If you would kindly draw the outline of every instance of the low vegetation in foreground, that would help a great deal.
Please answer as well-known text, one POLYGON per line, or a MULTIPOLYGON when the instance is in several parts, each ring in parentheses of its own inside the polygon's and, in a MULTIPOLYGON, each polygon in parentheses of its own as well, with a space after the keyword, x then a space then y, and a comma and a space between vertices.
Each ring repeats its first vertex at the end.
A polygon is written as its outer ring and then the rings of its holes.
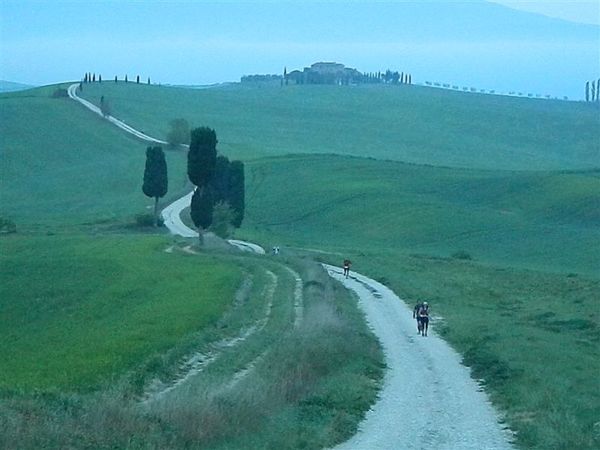
MULTIPOLYGON (((356 300, 330 279, 314 261, 290 260, 278 264, 261 258, 220 254, 191 254, 177 244, 165 253, 163 238, 100 238, 92 243, 85 239, 62 238, 60 248, 41 252, 57 262, 55 281, 49 293, 45 270, 31 282, 31 295, 16 305, 17 287, 15 273, 2 274, 10 282, 4 286, 2 311, 11 317, 2 323, 12 345, 3 347, 3 360, 8 361, 10 370, 2 374, 0 396, 0 448, 196 448, 225 449, 270 448, 287 449, 328 447, 351 436, 376 395, 383 371, 381 350, 357 309, 356 300), (303 280, 301 312, 295 306, 296 280, 287 266, 297 269, 303 280), (59 272, 68 269, 79 279, 95 285, 60 278, 59 272), (191 369, 196 374, 174 390, 167 389, 172 383, 185 377, 191 369), (117 281, 109 283, 104 274, 111 274, 117 281), (198 367, 189 362, 194 360, 202 362, 198 367), (129 265, 136 260, 135 271, 129 265)), ((15 255, 3 261, 3 266, 23 263, 33 255, 19 238, 2 245, 15 255)), ((57 237, 45 237, 27 241, 40 246, 57 237)))

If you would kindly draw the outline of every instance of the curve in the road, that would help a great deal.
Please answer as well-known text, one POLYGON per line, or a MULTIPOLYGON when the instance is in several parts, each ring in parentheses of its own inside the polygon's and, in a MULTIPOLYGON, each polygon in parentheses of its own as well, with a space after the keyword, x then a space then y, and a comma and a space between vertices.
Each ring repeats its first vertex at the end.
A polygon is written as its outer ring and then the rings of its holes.
MULTIPOLYGON (((359 431, 353 438, 337 447, 336 450, 398 449, 481 450, 509 450, 513 448, 510 443, 511 433, 500 424, 500 419, 483 390, 470 376, 469 369, 461 364, 460 356, 431 330, 429 337, 423 338, 417 335, 411 311, 389 288, 367 277, 353 272, 349 279, 344 278, 339 267, 324 265, 329 275, 356 293, 370 325, 382 344, 388 369, 386 373, 380 397, 359 427, 359 431)), ((182 210, 189 206, 193 191, 165 208, 161 213, 167 227, 174 234, 186 237, 198 237, 197 233, 182 222, 180 216, 182 210)), ((166 142, 151 137, 112 117, 107 117, 111 123, 143 140, 164 144, 166 142)), ((77 83, 68 88, 69 96, 101 116, 100 108, 77 96, 77 83)), ((264 249, 258 245, 242 241, 230 240, 231 244, 243 250, 264 254, 264 249)))
MULTIPOLYGON (((198 237, 198 232, 185 225, 181 219, 181 212, 186 208, 190 206, 194 190, 169 205, 161 211, 161 217, 163 218, 165 226, 169 229, 172 234, 191 238, 198 237)), ((140 139, 148 142, 162 144, 168 144, 167 142, 153 137, 139 131, 112 116, 104 116, 99 108, 90 102, 78 96, 79 83, 74 83, 68 87, 68 94, 70 98, 78 102, 94 113, 106 118, 109 122, 140 139)), ((235 247, 241 250, 261 254, 265 254, 265 250, 257 244, 243 241, 230 239, 228 242, 235 247)))

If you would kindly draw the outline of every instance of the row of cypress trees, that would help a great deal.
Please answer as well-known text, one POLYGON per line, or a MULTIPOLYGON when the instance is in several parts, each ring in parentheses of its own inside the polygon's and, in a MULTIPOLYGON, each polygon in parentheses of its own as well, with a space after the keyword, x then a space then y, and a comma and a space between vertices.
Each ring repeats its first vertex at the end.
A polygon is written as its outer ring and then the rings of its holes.
MULTIPOLYGON (((215 130, 207 127, 192 129, 188 155, 187 175, 190 180, 196 187, 191 203, 191 217, 198 230, 202 242, 202 231, 207 229, 212 225, 215 206, 220 204, 221 208, 231 210, 231 225, 237 228, 241 226, 244 217, 245 207, 245 183, 244 166, 241 161, 230 161, 226 156, 217 154, 216 144, 218 143, 215 130)), ((146 151, 146 164, 142 189, 144 194, 155 199, 154 208, 155 225, 158 225, 158 200, 166 194, 168 189, 167 166, 163 148, 159 147, 148 147, 146 151)))
MULTIPOLYGON (((100 84, 102 81, 102 77, 99 73, 96 77, 96 73, 86 72, 82 80, 82 83, 95 83, 97 80, 100 84)), ((136 78, 136 83, 140 85, 140 77, 138 74, 136 78)), ((127 84, 128 80, 128 75, 126 73, 124 80, 127 84)), ((147 80, 147 85, 151 84, 150 77, 148 77, 147 80)), ((115 83, 117 83, 118 79, 117 75, 115 75, 114 80, 115 83)))
POLYGON ((594 81, 587 81, 585 88, 585 98, 586 102, 600 102, 600 79, 594 81), (591 99, 589 98, 591 93, 591 99))

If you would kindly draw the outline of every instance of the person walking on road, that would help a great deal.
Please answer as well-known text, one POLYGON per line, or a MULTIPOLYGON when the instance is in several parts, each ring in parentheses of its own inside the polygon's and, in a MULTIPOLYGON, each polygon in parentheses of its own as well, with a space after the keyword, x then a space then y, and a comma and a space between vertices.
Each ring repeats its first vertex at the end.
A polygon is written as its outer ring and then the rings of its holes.
POLYGON ((349 277, 349 272, 351 264, 351 262, 349 259, 345 259, 343 263, 343 273, 346 279, 347 278, 349 277))
POLYGON ((421 324, 421 320, 419 316, 419 312, 422 306, 423 306, 423 302, 419 299, 413 309, 413 319, 416 319, 417 324, 417 328, 418 334, 421 334, 422 327, 421 324))
POLYGON ((429 321, 429 306, 427 302, 423 302, 419 310, 418 315, 420 319, 421 335, 423 336, 427 336, 428 327, 429 321))

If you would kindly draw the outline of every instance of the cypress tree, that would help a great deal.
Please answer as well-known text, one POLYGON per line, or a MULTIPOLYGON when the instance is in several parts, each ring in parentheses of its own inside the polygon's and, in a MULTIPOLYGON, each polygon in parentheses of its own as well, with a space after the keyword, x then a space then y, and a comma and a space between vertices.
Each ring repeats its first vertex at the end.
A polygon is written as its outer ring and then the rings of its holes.
POLYGON ((92 78, 92 82, 95 82, 96 80, 96 74, 94 73, 92 78))
POLYGON ((114 82, 117 83, 117 75, 115 75, 114 82))
POLYGON ((216 169, 217 153, 216 148, 217 140, 215 131, 207 127, 201 127, 192 130, 188 155, 188 163, 187 170, 190 181, 195 184, 197 188, 192 198, 190 215, 194 223, 199 229, 199 238, 201 245, 203 241, 202 229, 208 228, 212 222, 212 215, 214 204, 214 195, 212 186, 216 169))
POLYGON ((597 93, 596 97, 596 101, 599 102, 600 102, 600 95, 598 95, 600 92, 600 77, 596 82, 596 93, 597 93))
POLYGON ((201 127, 192 130, 189 150, 187 171, 190 181, 199 187, 207 186, 213 179, 215 172, 217 150, 216 149, 217 140, 215 131, 207 127, 201 127))
POLYGON ((104 117, 108 117, 111 113, 111 108, 109 103, 105 98, 104 96, 101 96, 100 103, 100 108, 101 112, 104 117))
POLYGON ((214 199, 212 189, 209 185, 202 187, 198 187, 193 194, 191 202, 190 214, 193 222, 199 229, 199 237, 201 243, 202 241, 202 229, 207 229, 212 223, 212 216, 214 205, 214 199))
POLYGON ((591 86, 591 96, 592 102, 595 101, 596 97, 596 87, 594 83, 592 83, 591 86))
POLYGON ((589 81, 586 82, 585 91, 585 101, 588 102, 589 102, 589 81))
POLYGON ((128 77, 126 73, 125 78, 125 80, 124 80, 127 84, 128 80, 128 77))
POLYGON ((139 84, 140 80, 140 76, 138 75, 137 74, 136 83, 139 84))
POLYGON ((155 147, 148 147, 146 151, 146 161, 142 189, 145 195, 155 199, 154 208, 154 214, 155 226, 158 226, 158 199, 162 197, 167 193, 168 187, 167 167, 164 153, 161 146, 155 147))
POLYGON ((98 78, 99 83, 101 83, 102 82, 102 78, 100 74, 99 73, 98 78))
POLYGON ((235 217, 232 223, 237 229, 241 226, 245 212, 245 183, 244 166, 243 162, 235 160, 229 166, 229 196, 228 201, 231 207, 235 212, 235 217))
POLYGON ((148 86, 149 85, 151 84, 150 79, 150 77, 148 77, 147 82, 148 86))
POLYGON ((226 156, 220 155, 216 158, 215 174, 212 185, 215 203, 222 202, 229 202, 230 188, 230 161, 226 156))

